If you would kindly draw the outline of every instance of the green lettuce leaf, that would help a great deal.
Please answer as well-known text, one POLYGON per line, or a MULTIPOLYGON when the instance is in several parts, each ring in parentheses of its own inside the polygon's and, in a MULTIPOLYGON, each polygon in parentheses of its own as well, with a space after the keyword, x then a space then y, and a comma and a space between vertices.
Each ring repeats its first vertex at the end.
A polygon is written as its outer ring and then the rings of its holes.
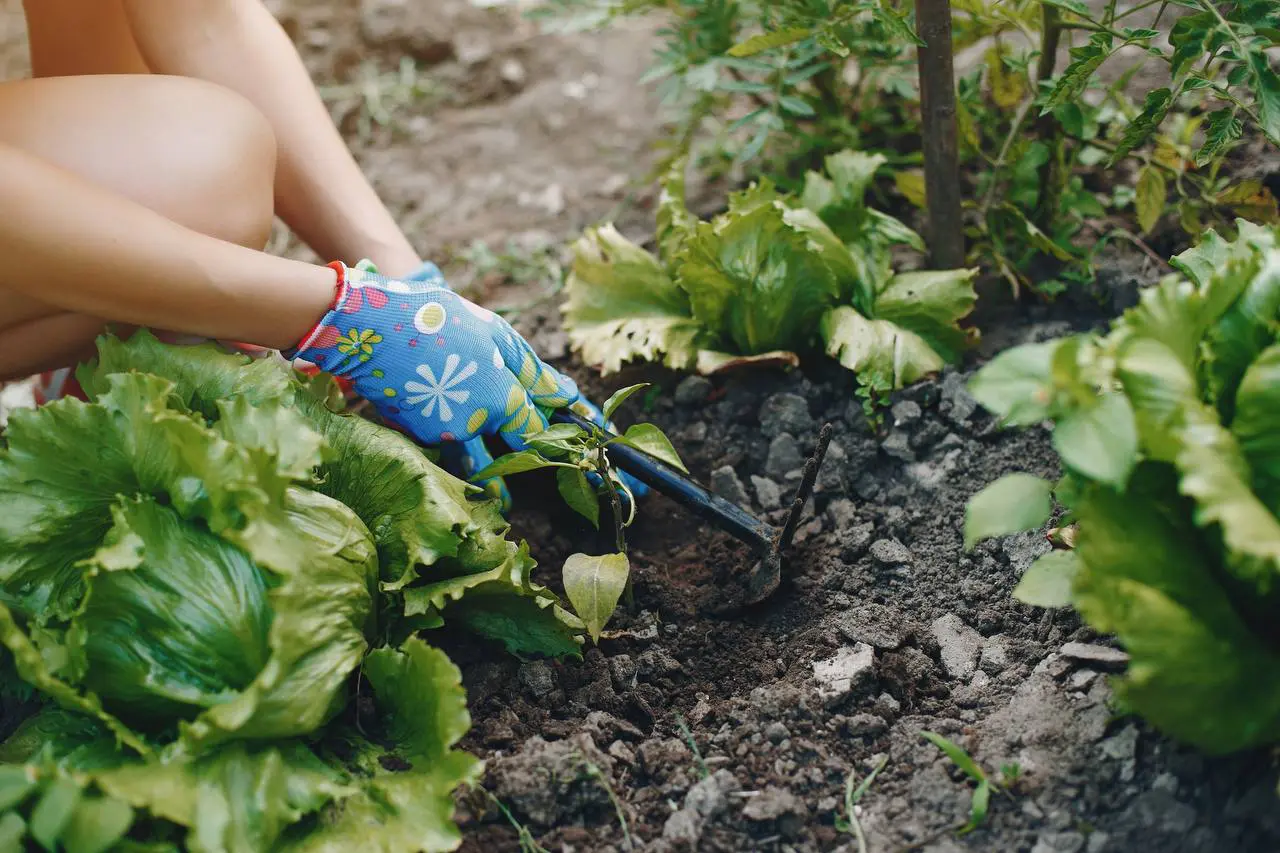
POLYGON ((688 297, 676 284, 656 258, 622 236, 610 225, 587 230, 574 246, 574 262, 565 286, 564 325, 572 345, 588 364, 600 366, 606 373, 619 371, 623 364, 635 358, 662 362, 675 369, 687 369, 693 362, 701 326, 692 316, 688 297))
POLYGON ((945 363, 944 359, 920 336, 887 320, 868 320, 851 307, 840 307, 829 312, 822 318, 821 327, 827 353, 854 372, 861 384, 882 391, 901 388, 941 369, 945 363))
POLYGON ((1280 344, 1275 344, 1263 352, 1250 366, 1240 382, 1235 403, 1235 415, 1231 428, 1252 473, 1254 490, 1273 515, 1280 516, 1280 344))
POLYGON ((476 758, 452 748, 471 725, 458 670, 443 653, 413 638, 398 650, 379 649, 369 654, 364 671, 384 714, 392 750, 383 750, 366 741, 354 761, 371 775, 360 781, 361 791, 324 814, 316 831, 280 848, 289 852, 340 853, 356 849, 373 853, 410 853, 454 850, 462 839, 452 821, 453 803, 451 792, 457 785, 477 782, 482 766, 476 758), (405 769, 387 770, 387 766, 401 766, 405 769))
POLYGON ((1131 656, 1130 668, 1118 685, 1118 698, 1165 731, 1211 753, 1227 753, 1280 739, 1280 654, 1250 630, 1214 576, 1217 564, 1211 547, 1182 522, 1167 498, 1173 483, 1149 469, 1140 469, 1126 495, 1095 486, 1078 505, 1080 570, 1075 579, 1075 604, 1090 624, 1100 631, 1116 633, 1131 656))
POLYGON ((978 271, 974 268, 965 270, 931 271, 901 273, 892 277, 885 288, 875 299, 873 317, 885 320, 916 334, 947 362, 956 362, 960 357, 971 337, 958 323, 972 311, 977 299, 972 282, 978 271))
POLYGON ((839 293, 836 276, 818 252, 813 251, 808 235, 787 223, 785 204, 770 197, 775 194, 771 187, 755 187, 737 196, 730 211, 712 222, 699 224, 696 236, 687 242, 678 263, 677 281, 689 297, 693 313, 716 345, 749 355, 782 349, 804 349, 811 345, 820 318, 839 293))

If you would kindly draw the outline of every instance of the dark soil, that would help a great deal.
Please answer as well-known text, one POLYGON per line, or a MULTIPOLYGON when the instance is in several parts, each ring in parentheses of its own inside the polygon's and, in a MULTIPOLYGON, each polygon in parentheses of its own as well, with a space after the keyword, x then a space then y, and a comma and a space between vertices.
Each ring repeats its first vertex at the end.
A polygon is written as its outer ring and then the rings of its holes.
MULTIPOLYGON (((768 515, 779 496, 785 505, 820 424, 833 423, 836 435, 778 593, 761 607, 741 608, 737 586, 752 560, 744 548, 658 497, 647 498, 629 535, 636 599, 581 662, 522 662, 458 639, 447 649, 464 670, 475 725, 465 744, 488 762, 485 786, 549 851, 855 851, 854 837, 837 829, 847 779, 888 761, 859 808, 870 851, 994 851, 998 853, 1269 853, 1280 849, 1275 766, 1265 754, 1211 761, 1113 713, 1107 681, 1117 664, 1110 646, 1070 613, 1030 609, 1009 597, 1021 572, 1049 546, 1041 534, 1019 535, 963 553, 960 534, 966 499, 1001 474, 1021 470, 1052 476, 1055 463, 1044 431, 1000 432, 965 392, 963 383, 981 359, 1014 343, 1086 328, 1130 303, 1139 285, 1166 271, 1136 252, 1108 256, 1094 291, 1074 293, 1050 309, 986 310, 983 348, 967 366, 896 395, 877 428, 864 416, 849 374, 815 360, 800 373, 750 373, 709 383, 646 369, 595 382, 569 360, 546 277, 458 264, 455 278, 494 305, 524 306, 514 319, 545 356, 569 369, 597 398, 642 378, 662 387, 651 411, 628 410, 666 430, 696 476, 768 515), (931 730, 961 743, 990 774, 1016 763, 1018 781, 993 797, 986 823, 963 838, 950 831, 967 820, 972 785, 919 734, 931 730)), ((632 26, 601 35, 541 35, 508 4, 486 9, 464 1, 271 0, 315 76, 326 87, 394 71, 403 55, 417 59, 427 94, 392 107, 390 125, 363 129, 360 98, 334 95, 334 113, 380 191, 427 256, 444 261, 479 240, 527 258, 537 246, 561 244, 583 225, 611 216, 642 237, 654 192, 644 178, 659 131, 651 93, 635 84, 654 47, 652 26, 632 26)), ((558 503, 544 480, 515 477, 517 535, 527 538, 552 586, 567 554, 609 547, 558 503)), ((475 791, 460 798, 468 853, 521 850, 519 837, 489 799, 475 791)), ((0 71, 13 75, 26 69, 17 1, 0 3, 0 71)), ((719 188, 696 186, 694 206, 718 203, 719 188)), ((304 258, 310 254, 282 232, 276 248, 304 258)))

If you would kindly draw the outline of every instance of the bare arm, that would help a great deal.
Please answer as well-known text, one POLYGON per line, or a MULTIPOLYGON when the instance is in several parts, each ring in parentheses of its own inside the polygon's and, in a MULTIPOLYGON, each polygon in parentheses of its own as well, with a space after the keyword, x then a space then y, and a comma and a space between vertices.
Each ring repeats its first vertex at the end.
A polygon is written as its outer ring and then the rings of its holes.
POLYGON ((273 125, 280 151, 276 188, 277 213, 320 256, 352 262, 368 256, 384 272, 394 276, 407 274, 422 261, 364 176, 338 132, 290 39, 259 0, 123 0, 134 38, 147 64, 156 72, 204 79, 230 88, 251 100, 273 125))
POLYGON ((244 342, 277 349, 294 346, 323 315, 334 297, 336 274, 327 268, 275 257, 199 234, 122 197, 110 193, 18 149, 0 145, 0 210, 21 211, 21 215, 6 216, 0 232, 0 289, 23 293, 69 311, 119 322, 244 342))

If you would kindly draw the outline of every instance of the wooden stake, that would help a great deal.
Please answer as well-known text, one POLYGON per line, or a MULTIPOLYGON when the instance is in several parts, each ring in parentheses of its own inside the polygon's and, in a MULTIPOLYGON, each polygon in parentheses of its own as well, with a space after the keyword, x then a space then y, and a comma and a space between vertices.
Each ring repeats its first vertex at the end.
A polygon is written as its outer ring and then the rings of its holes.
POLYGON ((917 31, 926 45, 918 48, 918 63, 921 98, 924 166, 929 225, 930 261, 934 269, 952 269, 964 266, 964 244, 961 216, 955 94, 951 28, 950 0, 915 0, 917 31))

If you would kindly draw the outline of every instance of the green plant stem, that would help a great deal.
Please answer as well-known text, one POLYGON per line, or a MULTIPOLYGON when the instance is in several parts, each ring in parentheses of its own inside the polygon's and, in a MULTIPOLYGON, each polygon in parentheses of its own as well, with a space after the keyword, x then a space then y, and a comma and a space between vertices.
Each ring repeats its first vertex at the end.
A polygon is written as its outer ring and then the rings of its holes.
POLYGON ((1060 37, 1062 30, 1060 9, 1045 2, 1042 6, 1042 28, 1041 51, 1038 62, 1035 82, 1038 83, 1049 79, 1054 74, 1060 37))
POLYGON ((992 178, 979 209, 980 220, 985 221, 986 215, 994 201, 995 190, 999 180, 999 173, 1004 167, 1009 150, 1034 102, 1034 96, 1029 96, 1020 104, 1009 131, 1001 146, 996 159, 992 166, 992 178))
POLYGON ((1167 0, 1146 0, 1144 2, 1125 10, 1113 16, 1112 24, 1151 6, 1167 2, 1167 0))
POLYGON ((621 501, 616 488, 610 477, 610 468, 603 443, 597 449, 597 472, 604 482, 609 496, 615 535, 615 543, 618 553, 626 554, 626 546, 623 525, 623 519, 621 501))

